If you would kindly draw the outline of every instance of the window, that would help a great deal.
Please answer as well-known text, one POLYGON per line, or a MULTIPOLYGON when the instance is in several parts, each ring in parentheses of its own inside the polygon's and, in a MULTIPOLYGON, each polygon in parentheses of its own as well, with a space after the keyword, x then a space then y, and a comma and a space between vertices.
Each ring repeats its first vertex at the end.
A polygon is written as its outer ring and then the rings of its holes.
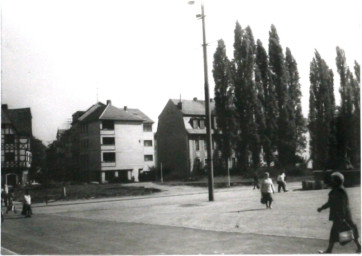
POLYGON ((12 134, 6 134, 4 138, 4 143, 7 144, 14 144, 15 142, 15 136, 12 134))
POLYGON ((103 137, 102 140, 102 144, 105 145, 115 145, 115 138, 113 137, 103 137))
POLYGON ((205 120, 199 120, 199 126, 201 129, 205 129, 205 120))
POLYGON ((152 125, 150 124, 144 124, 143 127, 143 131, 146 132, 152 132, 152 125))
POLYGON ((207 141, 205 140, 203 140, 204 146, 204 150, 207 150, 207 141))
POLYGON ((144 157, 144 161, 153 161, 153 155, 145 155, 144 157))
POLYGON ((15 160, 15 156, 14 152, 6 152, 5 155, 5 161, 8 162, 14 162, 15 160))
POLYGON ((103 153, 103 162, 115 162, 115 153, 113 152, 107 152, 103 153))
POLYGON ((198 128, 198 120, 197 119, 193 119, 192 124, 192 126, 194 129, 198 128))
POLYGON ((199 151, 200 149, 199 140, 195 140, 195 145, 196 151, 199 151))
POLYGON ((103 121, 102 122, 102 129, 105 130, 114 130, 114 121, 109 120, 105 120, 103 121))
POLYGON ((152 140, 144 140, 144 146, 147 147, 152 147, 152 140))

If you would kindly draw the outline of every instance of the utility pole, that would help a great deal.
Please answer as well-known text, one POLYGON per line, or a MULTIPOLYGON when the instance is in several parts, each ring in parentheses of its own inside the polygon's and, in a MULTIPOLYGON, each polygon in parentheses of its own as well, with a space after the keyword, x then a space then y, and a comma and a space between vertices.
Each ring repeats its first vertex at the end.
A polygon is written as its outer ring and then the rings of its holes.
MULTIPOLYGON (((208 183, 209 201, 214 201, 214 183, 213 164, 212 145, 211 122, 210 100, 209 93, 208 75, 207 58, 207 46, 206 42, 205 21, 204 6, 201 2, 201 14, 196 15, 196 17, 202 20, 203 47, 204 69, 204 77, 205 85, 204 83, 205 101, 205 107, 206 123, 207 145, 207 156, 208 178, 208 183)), ((189 1, 188 4, 193 5, 196 1, 189 1)))
POLYGON ((212 145, 211 122, 210 100, 209 93, 208 75, 207 58, 207 46, 206 42, 205 21, 204 6, 205 5, 201 4, 201 16, 202 24, 203 40, 203 44, 204 70, 204 77, 205 83, 204 87, 205 95, 205 106, 206 122, 207 144, 208 178, 208 185, 209 197, 209 201, 214 201, 214 195, 213 164, 212 145))

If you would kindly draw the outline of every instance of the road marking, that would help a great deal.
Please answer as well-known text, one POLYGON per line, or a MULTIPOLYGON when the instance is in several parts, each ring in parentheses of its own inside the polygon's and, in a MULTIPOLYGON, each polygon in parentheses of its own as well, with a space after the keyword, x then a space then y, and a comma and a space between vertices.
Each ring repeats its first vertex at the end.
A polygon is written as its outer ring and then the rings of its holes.
POLYGON ((18 254, 14 252, 3 247, 1 247, 1 254, 4 255, 16 255, 18 254))

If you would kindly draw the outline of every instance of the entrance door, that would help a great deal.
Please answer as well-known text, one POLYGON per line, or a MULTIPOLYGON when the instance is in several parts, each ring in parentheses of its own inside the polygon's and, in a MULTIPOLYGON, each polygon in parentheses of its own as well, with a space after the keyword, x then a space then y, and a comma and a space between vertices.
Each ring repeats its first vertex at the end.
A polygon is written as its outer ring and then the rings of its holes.
POLYGON ((9 186, 10 185, 13 186, 13 187, 17 185, 17 175, 13 173, 9 173, 11 174, 6 174, 6 178, 5 180, 9 186))

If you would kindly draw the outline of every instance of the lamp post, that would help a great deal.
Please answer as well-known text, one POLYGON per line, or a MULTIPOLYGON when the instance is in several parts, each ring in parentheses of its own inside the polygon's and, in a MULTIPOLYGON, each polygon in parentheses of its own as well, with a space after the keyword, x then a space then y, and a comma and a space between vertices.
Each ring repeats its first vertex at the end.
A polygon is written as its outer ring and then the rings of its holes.
MULTIPOLYGON (((201 14, 196 15, 196 17, 202 20, 203 46, 204 71, 204 77, 205 85, 204 83, 205 101, 205 108, 206 122, 207 144, 207 156, 208 178, 208 183, 209 201, 214 201, 214 184, 213 164, 212 145, 211 122, 210 100, 209 93, 208 75, 207 58, 207 46, 206 42, 205 21, 204 6, 205 5, 201 4, 201 14)), ((188 3, 192 5, 196 2, 190 0, 188 3)))

